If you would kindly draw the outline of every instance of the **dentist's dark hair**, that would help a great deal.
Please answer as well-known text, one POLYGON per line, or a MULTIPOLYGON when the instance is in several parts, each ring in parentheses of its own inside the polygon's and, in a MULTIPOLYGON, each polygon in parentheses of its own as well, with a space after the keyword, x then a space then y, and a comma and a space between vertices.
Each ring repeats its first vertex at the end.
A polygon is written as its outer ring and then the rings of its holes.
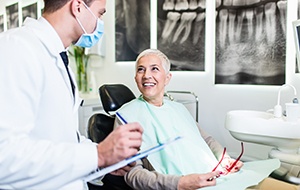
MULTIPOLYGON (((64 5, 70 1, 72 0, 44 0, 44 8, 43 13, 51 13, 56 11, 63 7, 64 5)), ((94 1, 96 0, 81 0, 88 6, 90 6, 90 4, 94 1)))

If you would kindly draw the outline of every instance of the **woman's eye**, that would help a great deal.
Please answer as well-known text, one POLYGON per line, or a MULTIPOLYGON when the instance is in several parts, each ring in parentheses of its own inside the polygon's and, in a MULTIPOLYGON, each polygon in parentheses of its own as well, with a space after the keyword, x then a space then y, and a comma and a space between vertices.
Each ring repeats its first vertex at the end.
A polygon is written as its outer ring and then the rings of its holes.
POLYGON ((157 67, 153 67, 152 70, 159 70, 159 68, 157 67))
POLYGON ((139 72, 143 72, 145 70, 142 68, 138 68, 137 71, 139 72))

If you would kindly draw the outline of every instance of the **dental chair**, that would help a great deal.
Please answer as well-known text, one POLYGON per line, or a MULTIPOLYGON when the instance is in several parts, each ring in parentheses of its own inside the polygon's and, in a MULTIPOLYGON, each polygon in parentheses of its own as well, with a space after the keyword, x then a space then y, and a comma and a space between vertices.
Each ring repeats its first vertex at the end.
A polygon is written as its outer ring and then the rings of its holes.
POLYGON ((113 130, 113 126, 115 117, 115 113, 114 112, 118 110, 122 105, 136 98, 132 91, 129 88, 122 84, 103 84, 99 89, 99 94, 102 105, 104 110, 107 114, 103 114, 101 113, 95 114, 89 119, 88 124, 88 129, 87 133, 88 137, 89 138, 94 142, 100 142, 113 130))
MULTIPOLYGON (((132 91, 129 88, 122 84, 104 84, 99 89, 99 93, 102 105, 104 110, 106 114, 102 113, 98 113, 91 116, 88 122, 87 134, 89 139, 90 139, 94 142, 98 143, 104 140, 107 136, 113 129, 115 116, 114 113, 124 104, 136 98, 132 91)), ((102 181, 104 186, 98 186, 94 184, 88 183, 89 189, 92 190, 132 190, 126 183, 123 176, 118 176, 107 174, 102 181)))
MULTIPOLYGON (((115 116, 115 112, 124 104, 136 98, 132 91, 129 88, 122 84, 103 84, 99 89, 99 93, 101 102, 104 110, 107 114, 99 113, 95 114, 91 116, 88 122, 87 132, 88 138, 94 142, 98 143, 104 140, 109 134, 113 129, 115 116)), ((118 176, 107 174, 102 180, 103 186, 96 185, 88 182, 89 190, 132 190, 132 188, 127 185, 125 181, 123 176, 118 176)), ((170 91, 165 93, 165 97, 175 102, 175 100, 171 94, 172 93, 191 94, 186 92, 178 91, 170 91)), ((142 159, 143 165, 151 171, 154 169, 147 159, 142 159)), ((197 98, 196 100, 197 104, 199 103, 197 98)))
MULTIPOLYGON (((124 104, 136 98, 132 91, 129 88, 122 84, 104 84, 99 89, 99 93, 103 108, 106 114, 102 113, 98 113, 91 116, 88 122, 88 129, 87 133, 89 138, 94 142, 98 143, 104 140, 107 136, 113 129, 114 122, 115 116, 115 112, 124 104)), ((116 176, 109 174, 107 174, 102 181, 104 184, 103 186, 99 186, 89 183, 88 182, 89 190, 133 190, 126 183, 123 176, 116 176)), ((270 177, 290 183, 300 185, 300 178, 298 177, 289 175, 289 171, 281 166, 280 168, 275 171, 271 173, 270 177)), ((190 92, 188 93, 179 91, 166 91, 165 96, 171 100, 174 100, 173 96, 171 96, 172 93, 191 94, 190 92)), ((146 168, 152 168, 151 164, 146 159, 142 160, 144 165, 148 164, 146 168)), ((242 161, 251 161, 255 160, 255 159, 243 157, 242 161)), ((196 96, 196 102, 198 105, 198 100, 196 96)), ((154 170, 153 168, 149 170, 154 170)))

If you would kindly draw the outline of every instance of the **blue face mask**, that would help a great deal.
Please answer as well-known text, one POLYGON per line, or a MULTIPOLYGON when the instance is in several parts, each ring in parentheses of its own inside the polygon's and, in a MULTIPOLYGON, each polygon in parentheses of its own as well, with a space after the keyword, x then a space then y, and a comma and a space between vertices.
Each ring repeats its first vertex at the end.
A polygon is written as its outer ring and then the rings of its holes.
POLYGON ((95 16, 89 8, 84 2, 83 4, 87 9, 95 18, 97 20, 96 27, 93 33, 89 34, 86 31, 76 16, 76 19, 77 21, 84 32, 75 44, 77 46, 83 47, 87 47, 87 48, 91 47, 97 43, 102 36, 104 31, 104 22, 95 16))

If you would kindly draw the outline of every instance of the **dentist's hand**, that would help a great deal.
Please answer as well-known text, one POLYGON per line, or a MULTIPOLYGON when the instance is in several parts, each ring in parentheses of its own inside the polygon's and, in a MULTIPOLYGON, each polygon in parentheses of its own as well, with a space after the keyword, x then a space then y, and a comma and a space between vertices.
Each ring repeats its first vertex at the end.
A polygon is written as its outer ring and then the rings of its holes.
POLYGON ((178 183, 178 190, 193 190, 208 186, 212 186, 216 185, 216 177, 217 179, 220 175, 221 174, 217 171, 213 171, 215 172, 212 172, 204 174, 192 174, 184 176, 181 177, 178 183))
POLYGON ((118 127, 114 130, 101 142, 97 145, 98 155, 98 165, 99 167, 103 167, 111 165, 116 163, 137 153, 142 142, 142 134, 143 130, 139 123, 131 123, 130 124, 122 125, 118 127))

